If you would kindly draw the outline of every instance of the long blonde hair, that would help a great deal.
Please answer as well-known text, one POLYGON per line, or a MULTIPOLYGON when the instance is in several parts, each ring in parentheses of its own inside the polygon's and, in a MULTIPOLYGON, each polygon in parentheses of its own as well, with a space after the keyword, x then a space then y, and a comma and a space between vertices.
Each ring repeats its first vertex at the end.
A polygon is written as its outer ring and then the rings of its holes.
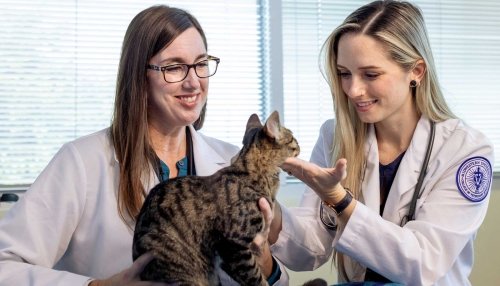
MULTIPOLYGON (((207 43, 205 35, 196 18, 184 10, 163 5, 157 5, 146 9, 136 15, 129 25, 124 38, 117 79, 114 112, 111 125, 111 138, 120 167, 119 183, 117 197, 119 214, 123 221, 129 224, 134 221, 142 205, 145 194, 143 183, 149 176, 151 169, 155 164, 156 156, 149 139, 147 115, 147 96, 148 86, 146 74, 146 67, 150 59, 173 41, 176 37, 189 28, 193 27, 198 30, 207 49, 207 43)), ((206 108, 205 104, 198 120, 192 125, 197 129, 202 128, 206 108)))
MULTIPOLYGON (((341 81, 337 69, 337 56, 339 40, 343 35, 350 33, 368 35, 384 46, 393 60, 405 71, 410 71, 419 60, 424 60, 426 67, 425 74, 415 92, 415 101, 418 112, 437 122, 455 117, 447 105, 440 89, 435 66, 423 16, 419 8, 409 2, 401 1, 385 0, 387 1, 375 1, 361 7, 349 15, 340 26, 333 31, 323 45, 322 51, 325 57, 324 72, 332 93, 336 122, 333 142, 332 163, 341 158, 346 158, 348 163, 347 172, 347 178, 343 181, 343 185, 351 190, 356 198, 361 198, 361 185, 364 172, 366 157, 364 148, 368 129, 368 124, 361 121, 356 112, 342 88, 341 81)), ((346 273, 341 253, 335 253, 340 280, 349 280, 346 273)))

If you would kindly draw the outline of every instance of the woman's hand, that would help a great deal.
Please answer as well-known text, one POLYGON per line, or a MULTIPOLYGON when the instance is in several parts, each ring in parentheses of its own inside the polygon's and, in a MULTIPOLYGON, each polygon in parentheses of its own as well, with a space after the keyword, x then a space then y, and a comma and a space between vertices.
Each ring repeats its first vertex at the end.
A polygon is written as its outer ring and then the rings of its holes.
POLYGON ((313 163, 308 162, 295 157, 290 157, 280 167, 289 174, 297 178, 303 182, 318 194, 319 197, 324 201, 335 204, 341 200, 345 196, 345 192, 340 183, 347 175, 347 163, 346 159, 338 159, 334 168, 322 168, 313 163))
POLYGON ((103 280, 93 280, 88 286, 126 286, 165 286, 170 284, 156 282, 140 281, 140 274, 143 270, 146 265, 153 259, 153 255, 150 253, 145 253, 138 258, 132 265, 130 268, 126 269, 119 273, 107 279, 103 280))
POLYGON ((257 261, 266 278, 270 276, 272 272, 273 262, 268 241, 269 232, 270 232, 271 223, 273 220, 273 212, 271 207, 268 201, 264 198, 260 198, 258 202, 261 211, 264 217, 264 228, 261 232, 257 234, 252 243, 252 248, 257 255, 257 261))

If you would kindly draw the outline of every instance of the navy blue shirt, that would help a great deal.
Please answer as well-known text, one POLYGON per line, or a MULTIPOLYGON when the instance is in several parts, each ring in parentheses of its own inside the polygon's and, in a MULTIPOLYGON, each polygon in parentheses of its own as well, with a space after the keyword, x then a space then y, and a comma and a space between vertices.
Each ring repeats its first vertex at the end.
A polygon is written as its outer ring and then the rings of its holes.
MULTIPOLYGON (((404 156, 405 152, 403 152, 392 162, 386 165, 379 163, 380 197, 380 215, 382 216, 389 193, 401 161, 404 156)), ((367 268, 364 281, 377 282, 391 282, 390 280, 368 268, 367 268)))
POLYGON ((379 169, 380 191, 381 204, 380 207, 380 215, 382 215, 384 210, 388 195, 398 169, 405 152, 403 152, 392 162, 387 165, 379 164, 379 169))

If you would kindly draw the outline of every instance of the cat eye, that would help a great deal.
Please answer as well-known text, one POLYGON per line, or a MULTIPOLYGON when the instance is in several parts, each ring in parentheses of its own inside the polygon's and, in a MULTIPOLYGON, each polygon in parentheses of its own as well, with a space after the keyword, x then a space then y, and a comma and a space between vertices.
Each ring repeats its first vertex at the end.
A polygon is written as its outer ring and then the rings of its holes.
POLYGON ((162 71, 164 79, 167 83, 174 83, 182 81, 186 78, 188 74, 190 69, 193 68, 196 75, 200 78, 207 78, 212 76, 216 73, 219 62, 220 64, 220 59, 212 56, 208 56, 208 58, 193 64, 174 64, 160 67, 155 65, 148 64, 146 69, 151 69, 157 71, 162 71))

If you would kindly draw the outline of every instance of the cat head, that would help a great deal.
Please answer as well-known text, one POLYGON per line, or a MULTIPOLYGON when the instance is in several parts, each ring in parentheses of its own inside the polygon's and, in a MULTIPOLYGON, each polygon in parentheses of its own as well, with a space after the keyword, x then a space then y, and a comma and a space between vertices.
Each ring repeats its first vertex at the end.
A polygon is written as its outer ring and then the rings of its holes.
POLYGON ((252 114, 248 120, 243 141, 244 148, 249 147, 253 144, 254 148, 258 148, 261 155, 266 156, 269 161, 281 165, 286 158, 299 156, 300 148, 297 141, 294 137, 291 131, 280 124, 279 114, 276 110, 267 119, 263 126, 257 114, 252 114))

